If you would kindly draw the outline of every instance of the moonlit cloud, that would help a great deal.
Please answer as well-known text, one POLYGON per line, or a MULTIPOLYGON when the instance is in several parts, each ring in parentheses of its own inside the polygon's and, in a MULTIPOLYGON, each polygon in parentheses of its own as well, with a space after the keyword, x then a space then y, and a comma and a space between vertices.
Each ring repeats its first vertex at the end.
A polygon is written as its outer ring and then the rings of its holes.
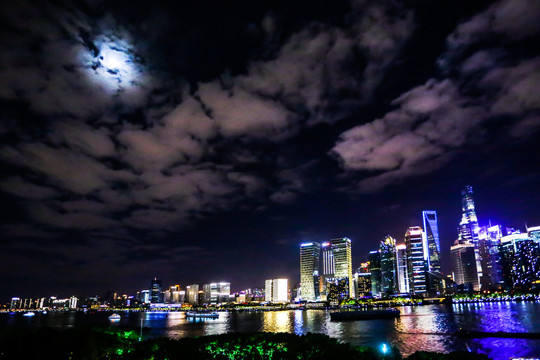
POLYGON ((448 163, 459 149, 469 144, 483 142, 480 129, 488 123, 498 121, 505 116, 514 137, 532 136, 536 131, 536 120, 540 105, 538 101, 540 58, 517 59, 512 62, 508 61, 510 55, 503 47, 490 50, 481 50, 460 61, 467 48, 494 34, 506 34, 513 39, 533 35, 526 31, 534 21, 540 21, 540 15, 523 14, 524 23, 513 26, 513 19, 520 17, 521 13, 530 10, 527 6, 513 6, 511 14, 499 11, 509 6, 512 1, 501 1, 462 24, 448 38, 448 50, 440 58, 441 72, 448 72, 454 68, 461 69, 461 76, 453 79, 431 79, 423 85, 410 90, 393 101, 396 109, 387 113, 383 117, 355 127, 343 133, 332 151, 347 171, 362 172, 364 178, 357 182, 356 189, 365 192, 377 191, 390 184, 396 184, 408 178, 432 172, 448 163), (494 22, 486 20, 495 15, 494 22))

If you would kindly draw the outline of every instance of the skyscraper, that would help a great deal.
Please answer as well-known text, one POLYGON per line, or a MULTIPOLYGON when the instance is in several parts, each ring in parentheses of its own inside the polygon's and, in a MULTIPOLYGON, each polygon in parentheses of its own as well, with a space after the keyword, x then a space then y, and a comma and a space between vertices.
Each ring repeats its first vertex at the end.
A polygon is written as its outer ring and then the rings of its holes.
POLYGON ((156 278, 154 278, 151 283, 150 294, 150 302, 153 303, 160 303, 163 301, 162 294, 162 285, 161 281, 156 278))
POLYGON ((441 273, 440 258, 440 242, 439 237, 437 215, 436 211, 432 210, 426 210, 422 212, 423 221, 424 237, 424 246, 428 253, 427 257, 427 261, 428 271, 432 272, 441 273))
POLYGON ((535 240, 530 238, 528 233, 516 233, 508 235, 502 237, 501 242, 501 255, 503 266, 503 272, 507 286, 521 290, 530 290, 531 284, 540 279, 540 245, 535 240))
POLYGON ((361 266, 357 270, 355 274, 356 290, 356 297, 360 298, 366 296, 370 295, 371 291, 371 274, 369 270, 369 262, 361 263, 361 266))
POLYGON ((473 244, 463 240, 457 239, 451 249, 451 256, 453 276, 454 281, 457 285, 461 285, 466 289, 476 291, 480 290, 479 281, 477 271, 475 252, 475 248, 473 244))
POLYGON ((204 302, 207 303, 212 304, 225 303, 229 301, 230 291, 230 282, 220 282, 218 283, 212 283, 203 285, 204 297, 204 302))
POLYGON ((397 275, 396 248, 396 243, 395 239, 388 235, 387 235, 380 245, 381 273, 381 290, 384 295, 389 295, 393 294, 397 292, 397 275))
POLYGON ((265 281, 265 301, 273 303, 288 302, 288 279, 270 279, 265 281))
POLYGON ((459 243, 469 243, 474 245, 475 258, 477 270, 478 284, 483 275, 480 252, 479 239, 478 232, 479 234, 479 227, 473 197, 473 187, 467 184, 461 194, 462 196, 462 218, 458 230, 458 237, 459 243))
POLYGON ((424 249, 423 232, 422 228, 418 226, 409 227, 405 235, 405 242, 407 253, 408 272, 409 274, 410 292, 419 295, 424 296, 427 292, 427 280, 426 275, 427 259, 426 261, 427 253, 426 249, 424 249))
POLYGON ((534 227, 528 227, 527 230, 529 238, 539 244, 540 244, 540 226, 536 226, 534 227))
POLYGON ((500 253, 500 246, 502 235, 502 230, 500 225, 488 226, 479 227, 479 253, 481 260, 482 273, 483 275, 480 281, 481 289, 500 290, 503 286, 503 280, 500 253))
POLYGON ((371 288, 372 296, 381 296, 382 288, 381 265, 381 260, 380 251, 371 251, 369 255, 369 269, 371 276, 370 280, 371 284, 371 288))
POLYGON ((199 291, 199 285, 198 284, 194 284, 186 286, 186 302, 192 305, 198 305, 198 301, 199 301, 198 297, 199 291))
POLYGON ((334 265, 335 267, 334 278, 339 281, 346 281, 347 294, 343 295, 349 297, 354 297, 354 288, 352 272, 352 264, 351 241, 348 237, 343 237, 330 240, 333 256, 334 265))
POLYGON ((319 297, 319 268, 320 244, 315 242, 303 243, 300 247, 300 271, 301 293, 302 300, 309 301, 316 301, 319 297))
POLYGON ((407 252, 405 244, 397 244, 396 247, 396 268, 397 272, 398 292, 403 294, 410 293, 409 280, 409 276, 407 260, 407 252))

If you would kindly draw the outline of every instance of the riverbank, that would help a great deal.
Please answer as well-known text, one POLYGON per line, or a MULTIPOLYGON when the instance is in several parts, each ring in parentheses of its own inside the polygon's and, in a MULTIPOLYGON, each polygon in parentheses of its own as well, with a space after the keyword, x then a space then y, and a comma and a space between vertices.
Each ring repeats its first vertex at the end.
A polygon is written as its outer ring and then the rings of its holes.
MULTIPOLYGON (((91 360, 114 359, 119 360, 152 359, 156 360, 175 359, 231 359, 338 359, 361 360, 399 360, 403 358, 397 349, 384 343, 378 349, 370 347, 356 347, 323 334, 315 334, 297 335, 285 333, 232 333, 177 339, 159 338, 140 341, 140 333, 135 328, 117 328, 90 327, 86 328, 62 330, 48 328, 29 329, 25 328, 12 328, 0 332, 0 359, 70 359, 91 360)), ((416 352, 404 359, 411 360, 488 360, 486 355, 469 352, 454 352, 447 354, 428 352, 416 352)))

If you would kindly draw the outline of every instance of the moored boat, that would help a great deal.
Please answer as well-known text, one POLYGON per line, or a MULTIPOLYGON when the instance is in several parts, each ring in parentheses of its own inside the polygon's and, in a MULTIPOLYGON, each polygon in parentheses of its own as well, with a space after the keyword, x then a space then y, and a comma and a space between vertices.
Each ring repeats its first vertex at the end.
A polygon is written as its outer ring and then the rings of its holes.
POLYGON ((110 320, 120 320, 121 318, 122 317, 118 314, 114 313, 107 318, 110 320))
POLYGON ((35 316, 35 313, 33 312, 27 312, 23 314, 23 316, 30 317, 35 316))
POLYGON ((197 318, 219 318, 219 314, 216 312, 202 312, 190 311, 186 313, 186 317, 197 318))
POLYGON ((329 313, 331 320, 343 321, 350 320, 360 320, 383 319, 389 319, 396 318, 400 316, 400 310, 392 308, 391 309, 371 310, 342 311, 329 313))

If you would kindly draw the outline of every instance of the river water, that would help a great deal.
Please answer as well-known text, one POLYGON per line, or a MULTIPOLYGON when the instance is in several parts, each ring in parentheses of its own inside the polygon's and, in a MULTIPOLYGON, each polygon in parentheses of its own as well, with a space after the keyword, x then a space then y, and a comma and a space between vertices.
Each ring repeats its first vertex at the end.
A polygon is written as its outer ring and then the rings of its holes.
POLYGON ((242 312, 221 312, 219 319, 196 320, 186 319, 184 312, 154 313, 121 312, 122 320, 115 322, 108 321, 108 312, 85 313, 79 312, 50 312, 46 314, 37 313, 35 317, 24 317, 20 314, 0 314, 0 326, 46 326, 60 328, 69 328, 87 324, 137 327, 142 325, 151 329, 145 336, 151 337, 164 336, 175 338, 219 334, 230 332, 286 332, 298 334, 315 333, 323 333, 354 345, 363 345, 381 347, 384 343, 396 346, 404 356, 420 350, 428 351, 447 352, 458 350, 472 351, 483 353, 496 360, 506 360, 517 357, 540 358, 540 340, 505 338, 461 339, 452 334, 460 328, 469 330, 493 332, 499 331, 510 332, 540 332, 540 303, 524 302, 501 302, 497 303, 485 303, 400 307, 401 315, 399 319, 340 322, 331 321, 327 310, 297 310, 242 312))

